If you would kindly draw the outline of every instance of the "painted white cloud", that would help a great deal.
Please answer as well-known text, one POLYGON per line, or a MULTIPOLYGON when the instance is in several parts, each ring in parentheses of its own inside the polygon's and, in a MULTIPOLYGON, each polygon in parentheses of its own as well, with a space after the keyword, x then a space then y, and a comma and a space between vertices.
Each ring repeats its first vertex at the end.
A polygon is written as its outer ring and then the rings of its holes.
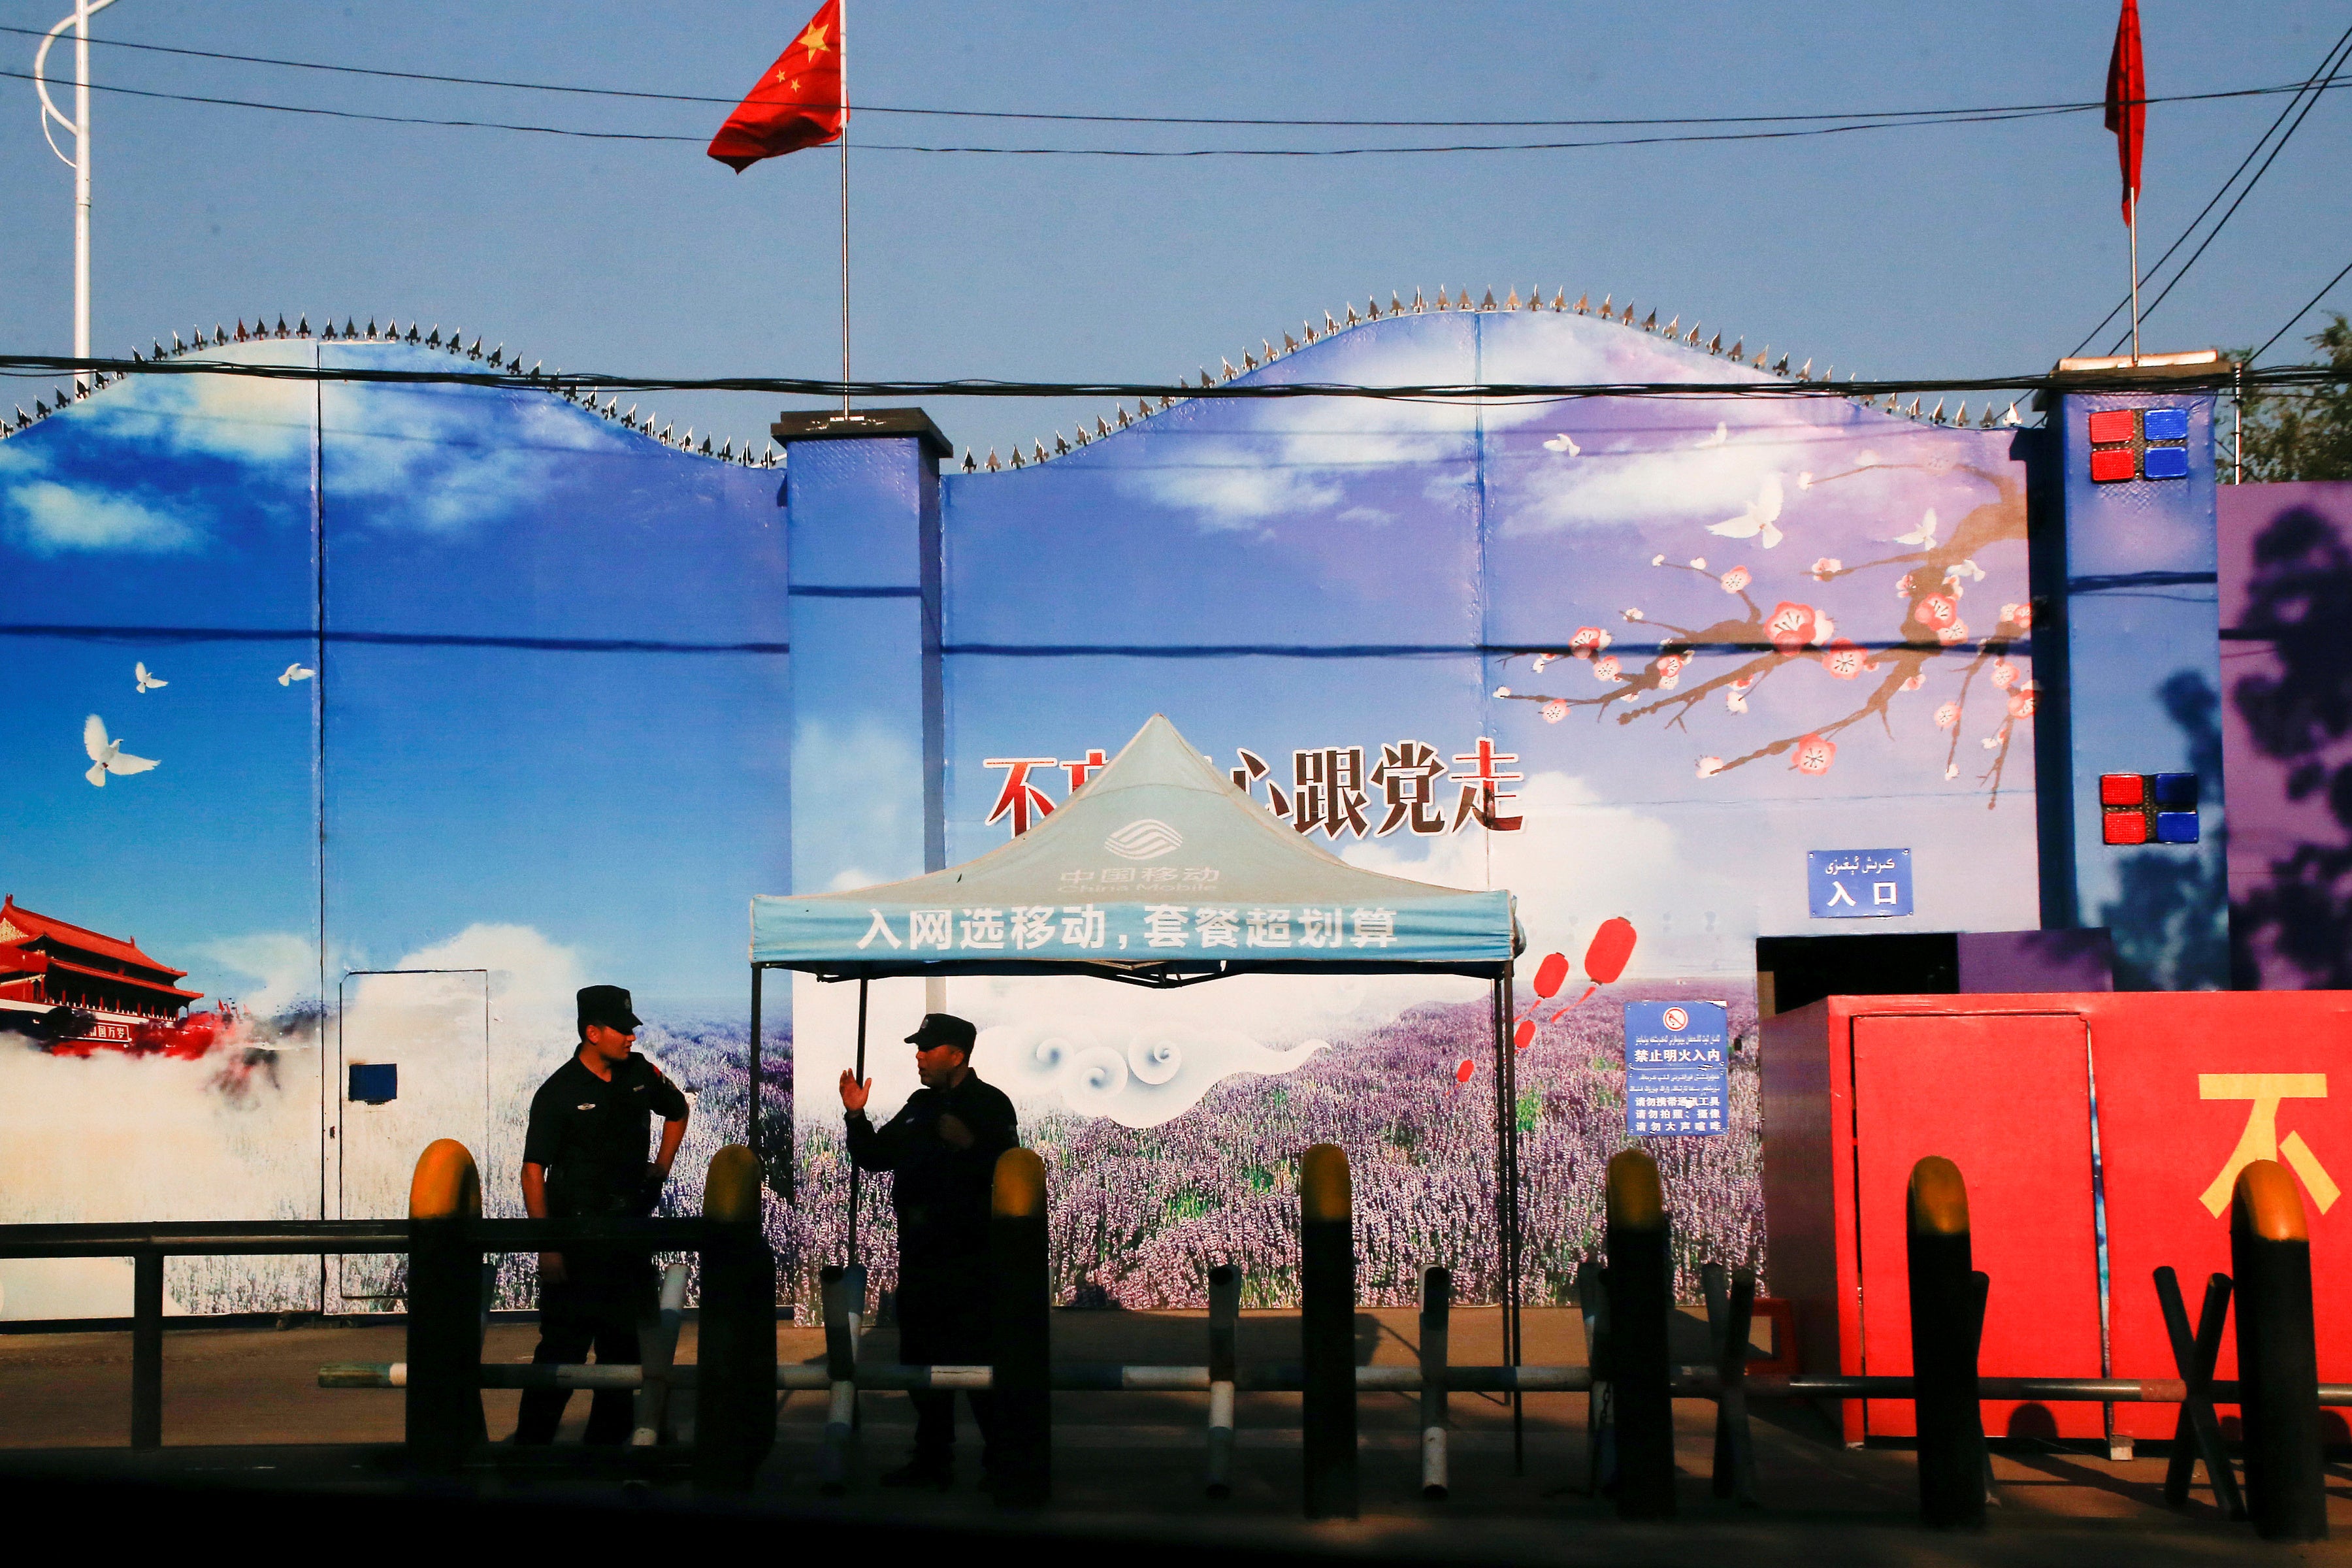
POLYGON ((0 496, 5 496, 16 542, 29 553, 47 557, 69 552, 173 553, 196 548, 203 532, 177 510, 151 503, 130 495, 41 479, 9 486, 0 496))
POLYGON ((293 932, 260 932, 215 940, 199 950, 204 957, 236 974, 249 977, 259 984, 233 994, 241 1008, 249 1016, 267 1019, 282 1014, 320 994, 320 970, 311 939, 293 932))
POLYGON ((1052 1103, 1082 1116, 1107 1116, 1131 1129, 1157 1126, 1189 1110, 1220 1081, 1241 1074, 1280 1075, 1295 1070, 1328 1046, 1318 1039, 1276 1052, 1235 1029, 1169 1022, 1138 1026, 1087 1019, 1057 1018, 996 1026, 982 1032, 975 1046, 975 1060, 985 1060, 992 1081, 1023 1104, 1052 1103))
POLYGON ((467 389, 348 384, 327 387, 321 401, 322 427, 332 448, 331 481, 339 493, 381 503, 369 513, 379 525, 413 527, 432 533, 458 532, 496 517, 552 486, 571 461, 584 452, 624 450, 624 438, 599 418, 539 394, 485 395, 467 389))
MULTIPOLYGON (((312 429, 313 389, 308 383, 210 374, 164 375, 140 375, 99 395, 75 410, 101 437, 166 452, 209 456, 260 466, 308 462, 312 429)), ((251 363, 309 367, 313 362, 310 343, 272 342, 206 349, 205 357, 251 363)))

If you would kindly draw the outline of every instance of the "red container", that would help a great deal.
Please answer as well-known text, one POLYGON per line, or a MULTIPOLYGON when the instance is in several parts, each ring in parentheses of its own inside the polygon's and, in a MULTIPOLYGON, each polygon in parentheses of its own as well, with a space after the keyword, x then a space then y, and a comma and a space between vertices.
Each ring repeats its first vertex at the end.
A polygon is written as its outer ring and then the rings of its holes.
MULTIPOLYGON (((1931 1153, 1953 1158, 1969 1184, 1975 1262, 1991 1279, 1979 1369, 1987 1375, 2176 1377, 2152 1282, 2157 1266, 2175 1268, 2193 1315, 2209 1273, 2228 1271, 2228 1195, 2235 1170, 2246 1158, 2281 1157, 2299 1174, 2312 1231, 2322 1381, 2352 1383, 2352 1310, 2332 1310, 2352 1285, 2352 1208, 2336 1186, 2352 1176, 2352 992, 2282 992, 1832 997, 1765 1022, 1761 1060, 1769 1293, 1795 1301, 1805 1371, 1897 1376, 1910 1372, 1904 1220, 1906 1183, 1914 1162, 1931 1153), (2105 1193, 2107 1278, 2102 1289, 2096 1214, 2105 1193)), ((2098 1405, 1986 1403, 1988 1435, 2097 1437, 2105 1428, 2098 1405)), ((1913 1433, 1907 1401, 1843 1402, 1847 1440, 1913 1433)), ((2170 1437, 2177 1405, 2117 1405, 2115 1430, 2125 1436, 2170 1437)), ((2226 1335, 2219 1376, 2234 1377, 2234 1335, 2226 1335)), ((2331 1441, 2347 1440, 2341 1418, 2329 1412, 2331 1441)))

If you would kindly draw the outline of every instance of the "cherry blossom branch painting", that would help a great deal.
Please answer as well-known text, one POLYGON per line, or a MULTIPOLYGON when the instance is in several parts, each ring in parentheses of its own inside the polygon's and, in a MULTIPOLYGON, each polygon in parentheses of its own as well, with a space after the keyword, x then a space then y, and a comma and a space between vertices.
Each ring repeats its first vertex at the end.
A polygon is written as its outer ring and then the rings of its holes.
MULTIPOLYGON (((1829 773, 1845 731, 1873 718, 1891 739, 1897 722, 1929 722, 1948 734, 1943 777, 1958 780, 1963 733, 1973 700, 1998 704, 1979 745, 1990 754, 1976 779, 1994 807, 2019 722, 2033 717, 2039 693, 2011 656, 2030 652, 2031 601, 2001 604, 1984 630, 1971 629, 1961 606, 1967 590, 1988 577, 1976 558, 1996 543, 2026 540, 2024 482, 2016 472, 1958 462, 1941 454, 1917 463, 1883 462, 1864 449, 1846 471, 1796 475, 1796 489, 1809 493, 1862 476, 1911 469, 1939 476, 1957 471, 1979 479, 1994 492, 1946 531, 1931 506, 1909 531, 1894 535, 1892 552, 1852 564, 1824 555, 1805 571, 1813 584, 1765 593, 1757 568, 1741 562, 1718 571, 1702 556, 1680 562, 1654 554, 1652 567, 1696 578, 1738 606, 1711 621, 1686 625, 1630 606, 1622 619, 1664 634, 1646 650, 1609 651, 1617 638, 1597 625, 1579 627, 1559 648, 1526 652, 1532 675, 1582 664, 1604 689, 1581 695, 1497 688, 1496 699, 1537 703, 1546 722, 1559 723, 1581 708, 1627 725, 1651 720, 1689 733, 1701 710, 1719 701, 1722 723, 1737 723, 1765 682, 1864 682, 1858 699, 1845 698, 1837 683, 1804 690, 1829 711, 1818 722, 1747 748, 1697 758, 1697 777, 1714 777, 1778 756, 1807 776, 1829 773), (1832 605, 1828 584, 1885 574, 1900 605, 1890 631, 1865 643, 1840 630, 1877 617, 1853 599, 1832 605), (1980 676, 1992 695, 1975 698, 1980 676)), ((1781 482, 1775 473, 1740 516, 1707 527, 1706 532, 1770 552, 1783 542, 1781 482)))

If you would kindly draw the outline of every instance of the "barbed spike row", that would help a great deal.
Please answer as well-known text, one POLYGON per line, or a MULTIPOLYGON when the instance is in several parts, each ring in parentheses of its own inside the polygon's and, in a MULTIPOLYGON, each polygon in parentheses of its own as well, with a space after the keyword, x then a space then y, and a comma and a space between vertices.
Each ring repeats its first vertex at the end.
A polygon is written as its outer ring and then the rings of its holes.
MULTIPOLYGON (((1638 324, 1632 301, 1619 308, 1607 291, 1597 308, 1583 292, 1570 304, 1560 286, 1547 303, 1538 286, 1523 299, 1513 285, 1498 305, 1489 288, 1475 303, 1466 285, 1454 296, 1449 284, 1439 285, 1433 304, 1419 287, 1409 303, 1394 289, 1385 310, 1373 292, 1360 310, 1349 300, 1337 317, 1324 310, 1320 328, 1309 317, 1296 335, 1286 330, 1278 347, 1264 337, 1257 353, 1245 350, 1239 368, 1221 355, 1219 374, 1199 370, 1199 387, 1211 388, 1271 364, 1339 332, 1399 316, 1460 310, 1478 313, 1535 311, 1592 316, 1659 337, 1696 352, 1744 364, 1781 380, 1827 384, 1835 380, 1833 364, 1814 374, 1811 357, 1791 371, 1792 351, 1773 359, 1768 343, 1748 357, 1743 338, 1736 338, 1727 353, 1720 329, 1702 341, 1702 324, 1696 320, 1685 330, 1676 312, 1661 327, 1654 307, 1638 324)), ((982 459, 968 447, 958 466, 963 473, 994 472, 1051 460, 1171 408, 1184 400, 1162 397, 1156 411, 1146 399, 1131 417, 1123 407, 1116 408, 1110 422, 1097 416, 1091 436, 1082 422, 1073 443, 1064 443, 1057 431, 1051 452, 1039 441, 1026 458, 1016 443, 1011 463, 982 459)), ((1947 421, 1937 410, 1923 416, 1916 398, 1906 410, 1891 395, 1881 403, 1865 396, 1857 399, 1864 406, 1919 423, 1964 425, 1965 411, 1947 421)), ((1987 404, 1978 428, 2013 427, 2021 424, 2014 402, 1998 417, 1987 404)))
MULTIPOLYGON (((205 349, 270 341, 315 341, 319 342, 382 342, 433 349, 520 375, 520 357, 506 355, 504 343, 498 343, 486 357, 478 335, 467 346, 463 332, 454 328, 445 335, 436 323, 425 329, 413 320, 404 332, 394 320, 379 330, 373 315, 363 329, 349 315, 340 331, 329 315, 323 327, 314 331, 305 313, 290 327, 281 313, 272 324, 264 313, 248 323, 240 316, 232 331, 216 322, 209 334, 199 326, 191 329, 192 343, 173 331, 168 349, 158 336, 144 357, 134 346, 128 356, 134 364, 178 358, 205 349)), ((561 381, 561 367, 551 376, 537 361, 526 378, 548 383, 546 390, 622 426, 685 453, 745 467, 772 468, 782 460, 772 441, 756 454, 748 440, 737 453, 731 437, 714 449, 709 436, 695 447, 690 428, 684 439, 674 439, 667 424, 656 435, 655 415, 639 416, 635 405, 619 415, 616 395, 599 405, 594 393, 583 395, 574 384, 561 381)), ((16 405, 11 416, 0 416, 0 440, 19 433, 97 392, 128 379, 130 372, 110 374, 101 371, 77 379, 70 388, 56 388, 54 406, 37 398, 32 415, 16 405)))

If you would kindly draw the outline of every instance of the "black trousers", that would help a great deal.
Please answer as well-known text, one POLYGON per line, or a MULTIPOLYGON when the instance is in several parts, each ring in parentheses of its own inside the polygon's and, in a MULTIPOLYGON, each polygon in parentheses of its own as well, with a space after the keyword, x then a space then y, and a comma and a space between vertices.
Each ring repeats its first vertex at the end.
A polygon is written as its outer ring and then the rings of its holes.
MULTIPOLYGON (((989 1276, 985 1258, 925 1258, 902 1257, 897 1302, 902 1362, 908 1364, 985 1364, 991 1360, 989 1276)), ((954 1390, 918 1390, 909 1393, 916 1414, 915 1461, 943 1466, 950 1462, 955 1441, 954 1390)), ((995 1422, 993 1395, 982 1391, 965 1391, 982 1440, 982 1466, 987 1467, 995 1422)))
MULTIPOLYGON (((640 1325, 656 1309, 657 1285, 650 1259, 600 1260, 567 1258, 567 1279, 559 1283, 541 1282, 540 1293, 541 1336, 532 1359, 535 1363, 579 1364, 593 1349, 598 1364, 635 1364, 641 1363, 640 1325)), ((625 1445, 634 1426, 634 1393, 624 1388, 594 1391, 584 1441, 591 1446, 625 1445)), ((572 1390, 531 1389, 522 1394, 515 1441, 525 1446, 552 1443, 572 1390)))

